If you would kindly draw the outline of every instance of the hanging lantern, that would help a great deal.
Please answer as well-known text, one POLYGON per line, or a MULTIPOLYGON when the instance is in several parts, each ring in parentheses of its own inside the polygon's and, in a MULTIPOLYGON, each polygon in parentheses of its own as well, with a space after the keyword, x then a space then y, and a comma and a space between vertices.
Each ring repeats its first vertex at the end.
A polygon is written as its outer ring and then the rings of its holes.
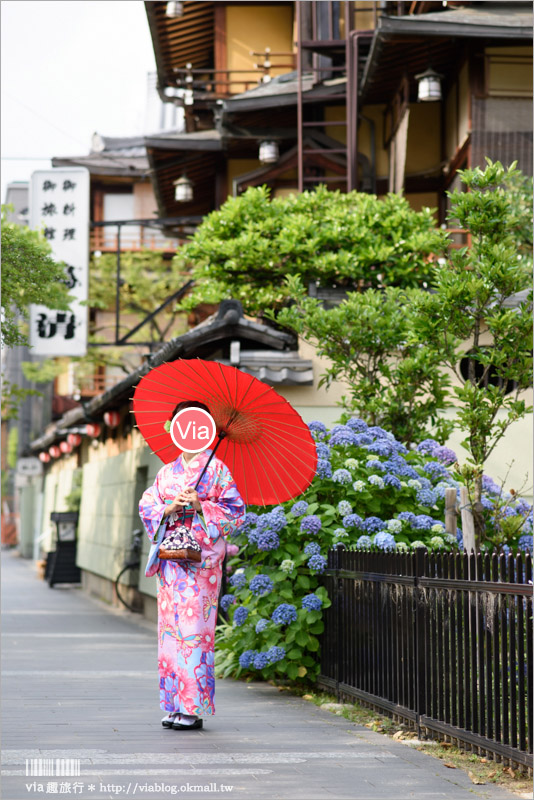
POLYGON ((260 144, 259 153, 259 158, 260 162, 265 164, 276 163, 279 157, 279 149, 277 141, 265 141, 260 144))
POLYGON ((73 448, 78 446, 80 445, 82 441, 82 436, 79 434, 75 433, 71 433, 67 435, 67 441, 73 448))
POLYGON ((62 454, 67 454, 71 453, 73 449, 71 445, 66 441, 62 441, 59 446, 60 450, 62 454))
POLYGON ((48 452, 51 458, 59 458, 61 454, 60 448, 56 445, 54 445, 49 448, 48 452))
POLYGON ((104 413, 104 421, 107 426, 111 428, 115 428, 119 426, 120 420, 120 415, 118 411, 108 411, 104 413))
POLYGON ((51 459, 50 453, 46 452, 40 452, 38 458, 39 456, 39 460, 43 463, 49 463, 51 459))
POLYGON ((183 14, 183 2, 167 2, 166 9, 166 16, 169 18, 180 18, 183 14))
POLYGON ((91 423, 86 426, 87 435, 93 438, 97 438, 101 432, 101 428, 100 424, 96 423, 91 423))
POLYGON ((442 76, 429 67, 426 71, 415 76, 415 78, 418 82, 418 100, 421 102, 434 102, 442 100, 441 83, 442 76))
POLYGON ((190 202, 193 198, 193 184, 185 174, 174 182, 175 192, 175 200, 178 202, 190 202))

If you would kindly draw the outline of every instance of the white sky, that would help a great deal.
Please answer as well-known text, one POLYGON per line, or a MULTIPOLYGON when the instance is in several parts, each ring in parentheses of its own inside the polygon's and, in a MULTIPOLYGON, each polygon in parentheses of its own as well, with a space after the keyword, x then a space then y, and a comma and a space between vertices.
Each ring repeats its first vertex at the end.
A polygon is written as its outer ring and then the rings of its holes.
POLYGON ((31 161, 27 158, 88 154, 93 131, 110 136, 136 135, 143 132, 147 73, 156 69, 144 3, 139 0, 1 0, 1 122, 2 150, 1 199, 4 203, 6 183, 18 180, 28 180, 35 169, 45 169, 51 165, 47 160, 31 161))

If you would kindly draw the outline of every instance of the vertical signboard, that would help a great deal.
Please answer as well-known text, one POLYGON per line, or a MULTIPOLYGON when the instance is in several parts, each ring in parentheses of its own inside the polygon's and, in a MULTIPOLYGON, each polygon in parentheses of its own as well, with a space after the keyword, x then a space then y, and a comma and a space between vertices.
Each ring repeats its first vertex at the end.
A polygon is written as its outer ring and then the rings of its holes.
POLYGON ((87 328, 88 308, 80 303, 88 300, 89 220, 89 170, 81 168, 59 168, 33 172, 30 186, 30 227, 42 230, 51 247, 54 260, 65 262, 65 281, 70 295, 74 298, 68 311, 53 310, 41 305, 31 305, 30 310, 30 342, 34 355, 53 356, 84 356, 87 349, 87 328))

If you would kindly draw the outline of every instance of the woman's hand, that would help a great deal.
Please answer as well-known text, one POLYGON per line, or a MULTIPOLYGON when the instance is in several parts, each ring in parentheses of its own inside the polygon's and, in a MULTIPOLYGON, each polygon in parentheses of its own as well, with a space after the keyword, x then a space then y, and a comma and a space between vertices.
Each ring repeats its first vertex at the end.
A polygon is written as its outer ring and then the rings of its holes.
POLYGON ((180 501, 180 494, 169 504, 167 504, 163 515, 165 517, 167 517, 173 513, 183 510, 181 509, 188 504, 188 501, 180 501))
POLYGON ((198 494, 193 488, 188 488, 179 494, 176 499, 186 505, 190 504, 197 512, 201 512, 202 508, 199 499, 198 494))

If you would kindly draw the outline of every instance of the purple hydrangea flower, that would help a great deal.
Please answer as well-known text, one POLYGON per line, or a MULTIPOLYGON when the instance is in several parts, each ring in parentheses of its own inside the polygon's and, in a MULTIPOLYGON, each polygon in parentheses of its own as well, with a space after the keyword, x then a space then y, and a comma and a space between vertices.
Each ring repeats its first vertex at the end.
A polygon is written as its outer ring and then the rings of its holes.
POLYGON ((318 573, 322 573, 327 565, 327 560, 324 556, 320 555, 313 555, 308 561, 308 567, 312 570, 318 573))
POLYGON ((273 583, 271 579, 266 575, 262 574, 258 574, 253 577, 250 582, 249 586, 250 590, 254 595, 259 597, 267 594, 271 592, 273 588, 273 583))
POLYGON ((343 519, 343 526, 346 528, 361 528, 363 524, 362 518, 356 514, 348 514, 343 519))
POLYGON ((426 473, 435 481, 438 477, 443 478, 449 478, 450 474, 444 465, 438 461, 431 461, 424 464, 423 468, 426 473))
POLYGON ((225 594, 220 600, 220 606, 226 613, 232 604, 233 605, 236 601, 235 595, 230 594, 225 594))
POLYGON ((368 426, 362 419, 356 417, 352 417, 346 422, 346 426, 356 433, 362 433, 366 431, 368 426))
POLYGON ((244 606, 240 606, 236 608, 234 613, 233 622, 234 626, 242 626, 245 622, 249 614, 249 609, 244 606))
POLYGON ((248 668, 253 665, 254 659, 257 654, 256 650, 248 649, 243 652, 239 657, 239 663, 242 668, 248 668))
POLYGON ((499 495, 501 494, 501 487, 497 485, 493 479, 486 475, 482 475, 482 490, 490 494, 494 494, 499 495))
POLYGON ((352 482, 352 475, 347 469, 341 468, 335 471, 332 476, 332 480, 337 483, 344 485, 352 482))
POLYGON ((370 426, 367 430, 368 433, 376 438, 381 439, 388 438, 389 434, 385 430, 378 426, 370 426))
POLYGON ((317 535, 321 528, 322 524, 320 518, 316 515, 311 515, 306 517, 301 521, 301 525, 300 527, 301 531, 306 532, 312 535, 317 535))
POLYGON ((320 610, 322 606, 322 599, 315 594, 309 594, 303 598, 301 604, 304 609, 312 611, 315 610, 320 610))
POLYGON ((419 443, 416 448, 418 452, 426 454, 432 455, 435 449, 440 446, 438 442, 430 438, 428 438, 419 443))
POLYGON ((307 544, 304 549, 305 555, 311 556, 320 554, 321 550, 320 546, 317 542, 313 542, 307 544))
POLYGON ((524 534, 519 538, 518 543, 518 547, 522 550, 527 550, 532 553, 533 549, 533 540, 534 542, 533 536, 528 534, 524 534))
POLYGON ((385 485, 390 486, 398 490, 403 489, 400 480, 396 476, 391 474, 385 475, 383 480, 385 485))
POLYGON ((317 463, 316 472, 317 475, 322 478, 330 478, 332 475, 332 469, 330 461, 323 459, 318 459, 317 463))
POLYGON ((384 528, 385 523, 381 519, 377 517, 371 516, 364 520, 361 527, 367 533, 376 533, 384 528))
POLYGON ((433 451, 431 455, 439 461, 448 466, 452 465, 458 460, 456 455, 454 451, 444 446, 437 446, 433 451))
POLYGON ((246 584, 247 580, 245 574, 242 572, 237 572, 229 578, 228 583, 235 589, 239 590, 243 588, 246 584))
POLYGON ((282 603, 275 608, 271 616, 272 621, 276 624, 282 624, 287 625, 297 620, 297 609, 293 604, 282 603))
POLYGON ((291 513, 295 516, 303 516, 306 512, 309 504, 305 501, 298 501, 293 505, 291 509, 291 513))
POLYGON ((391 548, 395 548, 396 544, 395 540, 391 533, 389 533, 386 531, 380 531, 375 535, 373 543, 378 547, 382 549, 391 548))

